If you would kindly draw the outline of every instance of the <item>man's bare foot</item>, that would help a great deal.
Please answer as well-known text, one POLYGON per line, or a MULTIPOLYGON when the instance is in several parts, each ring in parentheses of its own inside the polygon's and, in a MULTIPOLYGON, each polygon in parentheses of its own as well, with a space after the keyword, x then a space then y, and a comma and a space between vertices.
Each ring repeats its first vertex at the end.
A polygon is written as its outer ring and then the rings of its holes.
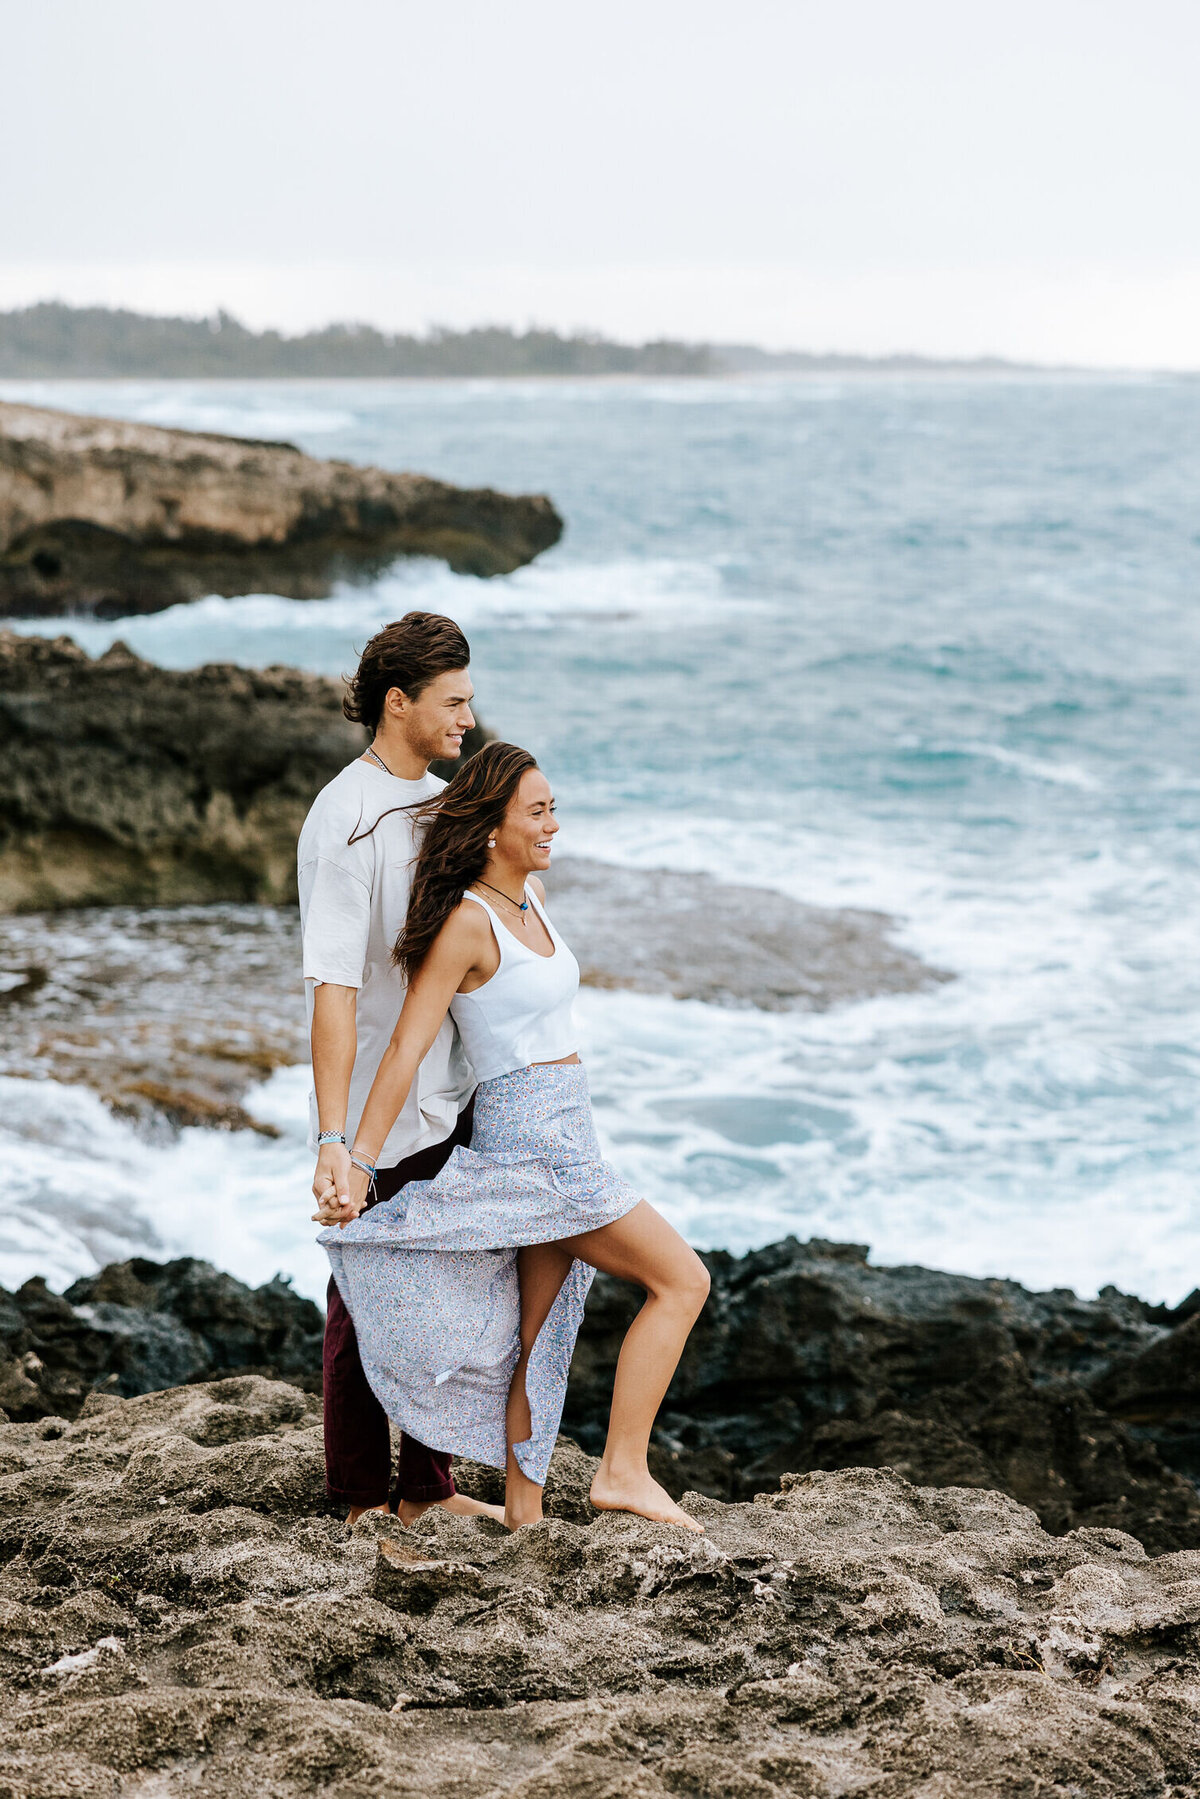
POLYGON ((609 1474, 602 1467, 594 1477, 589 1494, 591 1502, 599 1511, 625 1511, 651 1520, 675 1524, 695 1534, 704 1534, 704 1527, 681 1509, 670 1497, 663 1487, 651 1477, 647 1471, 627 1477, 616 1477, 609 1474))
POLYGON ((456 1493, 449 1498, 440 1502, 441 1508, 454 1515, 467 1516, 484 1516, 499 1522, 505 1522, 504 1506, 481 1501, 461 1493, 456 1493))
POLYGON ((347 1517, 347 1525, 352 1528, 363 1515, 378 1512, 390 1516, 390 1509, 387 1503, 369 1507, 363 1506, 351 1507, 347 1517))
POLYGON ((503 1523, 505 1519, 503 1507, 474 1499, 459 1492, 444 1500, 423 1502, 400 1499, 397 1510, 397 1517, 402 1525, 409 1526, 428 1511, 438 1507, 454 1515, 465 1516, 484 1516, 503 1523))

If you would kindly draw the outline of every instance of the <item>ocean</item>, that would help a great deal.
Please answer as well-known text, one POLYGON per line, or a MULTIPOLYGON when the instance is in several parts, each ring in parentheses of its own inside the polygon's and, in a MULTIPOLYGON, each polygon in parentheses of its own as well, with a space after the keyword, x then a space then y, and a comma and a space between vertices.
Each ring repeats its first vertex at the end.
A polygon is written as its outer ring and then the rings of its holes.
MULTIPOLYGON (((145 618, 21 625, 101 650, 116 638, 167 666, 285 662, 336 676, 377 626, 414 606, 451 613, 470 635, 480 717, 538 755, 559 795, 562 853, 715 875, 821 904, 877 907, 896 916, 898 941, 958 978, 929 990, 812 1013, 768 1014, 631 994, 585 991, 580 1008, 601 1133, 612 1160, 699 1246, 743 1250, 792 1232, 869 1243, 873 1257, 1093 1292, 1106 1283, 1174 1304, 1200 1281, 1196 1100, 1200 1085, 1200 383, 1166 378, 775 379, 508 382, 49 382, 0 384, 2 397, 194 428, 292 440, 311 452, 553 497, 568 524, 563 544, 515 576, 484 583, 417 560, 323 601, 215 597, 145 618)), ((42 1272, 57 1285, 115 1255, 197 1253, 255 1282, 280 1271, 317 1296, 327 1270, 312 1240, 304 1127, 306 1070, 277 1072, 246 1103, 283 1133, 276 1141, 188 1129, 173 1141, 145 1139, 81 1088, 0 1079, 0 1282, 42 1272)))

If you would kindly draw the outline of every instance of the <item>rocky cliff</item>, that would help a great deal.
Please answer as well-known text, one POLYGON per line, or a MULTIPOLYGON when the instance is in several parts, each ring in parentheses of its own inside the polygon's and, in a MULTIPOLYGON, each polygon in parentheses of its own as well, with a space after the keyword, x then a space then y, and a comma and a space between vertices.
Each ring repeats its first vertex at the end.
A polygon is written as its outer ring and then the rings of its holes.
POLYGON ((668 1795, 833 1799, 1187 1799, 1200 1756, 1200 1553, 1149 1558, 1133 1537, 1106 1527, 1050 1537, 1014 1499, 984 1489, 921 1487, 886 1469, 792 1475, 751 1503, 691 1499, 705 1536, 587 1508, 588 1458, 560 1440, 543 1523, 510 1537, 498 1523, 429 1514, 408 1531, 377 1515, 349 1532, 324 1504, 318 1400, 252 1375, 125 1400, 95 1395, 78 1418, 0 1425, 0 1799, 63 1799, 69 1794, 260 1799, 417 1799, 438 1791, 469 1799, 667 1799, 668 1795))
POLYGON ((251 671, 227 665, 175 672, 145 663, 118 644, 94 662, 67 637, 50 641, 0 631, 0 911, 89 904, 167 905, 228 899, 285 900, 295 893, 295 843, 314 793, 365 745, 366 735, 343 718, 338 683, 285 668, 251 671))
POLYGON ((440 557, 458 572, 486 576, 510 572, 559 541, 563 522, 547 497, 460 489, 431 478, 314 459, 292 446, 76 415, 0 401, 0 615, 36 617, 73 613, 115 617, 154 611, 211 593, 233 596, 263 590, 301 599, 324 595, 336 579, 376 571, 402 553, 440 557))

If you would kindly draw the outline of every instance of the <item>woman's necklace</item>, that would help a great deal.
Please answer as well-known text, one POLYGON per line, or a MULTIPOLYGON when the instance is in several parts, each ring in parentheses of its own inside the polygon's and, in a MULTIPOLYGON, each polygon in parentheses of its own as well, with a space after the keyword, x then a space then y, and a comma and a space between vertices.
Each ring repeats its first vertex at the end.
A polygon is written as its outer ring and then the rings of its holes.
POLYGON ((480 878, 477 884, 487 888, 496 894, 517 910, 520 916, 520 923, 524 929, 528 923, 525 915, 529 909, 529 901, 517 902, 508 895, 480 878))

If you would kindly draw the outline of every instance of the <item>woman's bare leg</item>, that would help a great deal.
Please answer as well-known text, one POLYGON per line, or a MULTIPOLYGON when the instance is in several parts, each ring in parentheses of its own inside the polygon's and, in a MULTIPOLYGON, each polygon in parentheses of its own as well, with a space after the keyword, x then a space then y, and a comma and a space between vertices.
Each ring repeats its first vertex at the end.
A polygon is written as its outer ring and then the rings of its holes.
POLYGON ((592 1484, 590 1499, 600 1509, 629 1511, 649 1518, 676 1523, 696 1532, 702 1530, 648 1473, 647 1450, 652 1426, 689 1334, 708 1296, 709 1273, 688 1243, 644 1200, 622 1219, 559 1245, 598 1269, 644 1287, 647 1297, 624 1339, 616 1371, 608 1435, 600 1467, 592 1484))
POLYGON ((542 1518, 542 1488, 522 1473, 512 1445, 528 1441, 532 1428, 525 1378, 532 1349, 575 1258, 560 1242, 522 1247, 518 1252, 521 1312, 520 1329, 520 1356, 511 1382, 507 1406, 507 1450, 504 1521, 511 1530, 542 1518))

